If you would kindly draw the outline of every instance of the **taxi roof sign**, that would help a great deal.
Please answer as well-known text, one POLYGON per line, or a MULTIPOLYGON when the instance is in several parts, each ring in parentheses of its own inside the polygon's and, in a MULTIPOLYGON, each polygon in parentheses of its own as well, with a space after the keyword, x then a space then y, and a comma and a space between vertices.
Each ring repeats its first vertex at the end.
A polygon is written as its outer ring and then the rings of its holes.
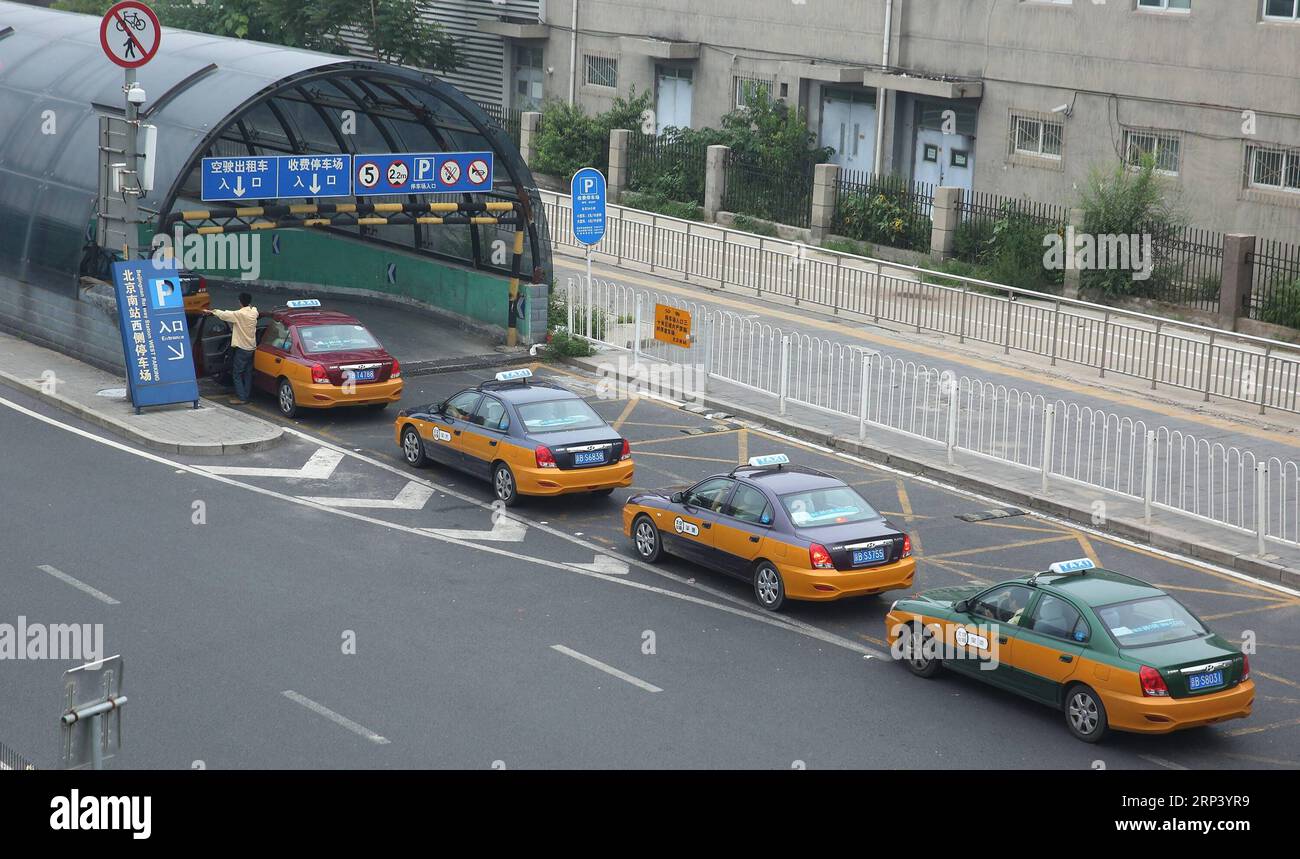
POLYGON ((789 464, 790 460, 788 456, 784 454, 771 454, 769 455, 758 456, 749 458, 748 464, 753 467, 760 467, 779 466, 789 464))
POLYGON ((534 375, 531 370, 527 368, 521 368, 515 370, 505 371, 495 374, 495 380, 503 382, 530 378, 534 375))
POLYGON ((320 307, 321 303, 319 299, 297 299, 287 301, 286 306, 290 308, 301 308, 320 307))
POLYGON ((1054 563, 1049 566, 1049 571, 1053 573, 1060 574, 1079 573, 1087 570, 1096 568, 1096 564, 1090 558, 1082 558, 1078 559, 1063 561, 1054 563))

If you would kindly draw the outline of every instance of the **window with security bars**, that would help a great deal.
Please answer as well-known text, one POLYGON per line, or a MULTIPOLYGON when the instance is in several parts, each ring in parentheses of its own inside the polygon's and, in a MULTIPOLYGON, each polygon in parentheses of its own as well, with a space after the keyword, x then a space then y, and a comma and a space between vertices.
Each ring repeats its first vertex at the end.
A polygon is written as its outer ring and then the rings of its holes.
POLYGON ((1177 175, 1180 169, 1181 139, 1177 133, 1152 130, 1124 130, 1124 153, 1125 163, 1131 168, 1141 168, 1144 158, 1150 156, 1154 161, 1155 171, 1169 175, 1177 175))
POLYGON ((1011 123, 1012 151, 1017 154, 1056 160, 1062 159, 1063 124, 1025 115, 1013 114, 1011 123))
POLYGON ((733 84, 735 99, 735 107, 739 109, 747 106, 754 99, 766 99, 771 97, 773 86, 773 81, 769 79, 739 76, 733 76, 733 84))
POLYGON ((1300 22, 1300 0, 1264 0, 1264 18, 1271 21, 1300 22))
POLYGON ((585 55, 585 83, 589 85, 616 88, 618 73, 617 61, 613 58, 591 55, 585 55))
POLYGON ((1291 149, 1280 147, 1250 146, 1248 150, 1246 167, 1248 184, 1254 188, 1291 193, 1300 193, 1300 149, 1291 149))

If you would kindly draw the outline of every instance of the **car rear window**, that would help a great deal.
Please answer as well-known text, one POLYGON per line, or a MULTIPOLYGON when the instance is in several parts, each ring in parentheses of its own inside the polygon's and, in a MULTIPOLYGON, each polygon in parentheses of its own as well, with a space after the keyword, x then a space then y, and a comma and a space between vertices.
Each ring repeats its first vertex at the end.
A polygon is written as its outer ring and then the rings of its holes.
POLYGON ((358 324, 305 325, 298 328, 298 335, 304 351, 311 354, 380 348, 380 344, 365 327, 358 324))
POLYGON ((577 398, 568 398, 520 404, 516 408, 527 432, 550 432, 554 431, 599 428, 605 425, 603 419, 582 400, 577 398))
POLYGON ((853 524, 878 518, 877 512, 854 490, 846 485, 804 491, 779 496, 794 525, 798 527, 817 527, 831 525, 853 524))
POLYGON ((1094 609, 1120 647, 1132 647, 1171 642, 1204 635, 1205 631, 1201 623, 1175 600, 1166 594, 1102 607, 1094 609))

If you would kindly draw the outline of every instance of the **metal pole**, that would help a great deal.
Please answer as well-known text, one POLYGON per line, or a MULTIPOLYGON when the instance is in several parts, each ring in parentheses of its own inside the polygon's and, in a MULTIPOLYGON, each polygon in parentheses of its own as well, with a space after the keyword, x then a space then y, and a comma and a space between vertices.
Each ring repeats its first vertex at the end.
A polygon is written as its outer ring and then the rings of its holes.
POLYGON ((1267 504, 1267 477, 1268 471, 1266 462, 1257 462, 1255 467, 1256 477, 1256 520, 1257 554, 1262 557, 1266 554, 1265 540, 1267 532, 1268 515, 1267 504))
POLYGON ((641 328, 642 316, 642 294, 637 292, 636 297, 634 316, 634 326, 633 349, 634 366, 638 366, 640 361, 641 328))
POLYGON ((1004 354, 1009 354, 1010 343, 1011 339, 1011 329, 1010 325, 1011 319, 1011 306, 1013 299, 1014 293, 1009 291, 1005 304, 1004 321, 1004 354))
POLYGON ((970 289, 963 284, 959 305, 959 343, 965 343, 967 293, 970 289))
POLYGON ((866 431, 866 420, 869 394, 868 381, 870 376, 871 358, 871 353, 864 353, 862 375, 860 387, 859 441, 865 441, 866 431))
POLYGON ((1156 456, 1156 437, 1154 431, 1148 429, 1146 433, 1145 448, 1144 480, 1143 493, 1144 515, 1145 522, 1149 524, 1151 520, 1151 512, 1155 480, 1156 456))
POLYGON ((1050 348, 1050 366, 1056 366, 1056 361, 1059 333, 1060 307, 1060 301, 1058 298, 1055 302, 1052 327, 1052 334, 1050 348))
POLYGON ((657 251, 658 242, 657 239, 657 221, 656 217, 653 213, 650 228, 651 234, 650 263, 651 271, 654 272, 656 267, 657 251))
POLYGON ((1159 360, 1161 344, 1161 334, 1162 322, 1157 320, 1155 332, 1155 343, 1151 368, 1151 389, 1155 390, 1157 386, 1157 378, 1159 370, 1159 360))
POLYGON ((576 92, 578 45, 578 34, 579 0, 572 0, 571 36, 570 55, 570 73, 568 103, 572 106, 576 101, 576 92))
POLYGON ((1269 373, 1271 353, 1272 346, 1267 346, 1264 356, 1262 371, 1262 377, 1259 387, 1259 414, 1265 414, 1267 399, 1266 390, 1269 380, 1269 373))
POLYGON ((779 403, 779 414, 783 416, 786 414, 786 404, 788 389, 789 353, 790 339, 788 335, 783 335, 781 340, 782 348, 780 360, 779 403))
POLYGON ((701 380, 701 393, 707 394, 712 362, 712 357, 714 346, 713 341, 715 334, 715 322, 716 314, 706 312, 705 321, 705 336, 703 366, 703 372, 701 380))
POLYGON ((1052 402, 1045 405, 1044 428, 1040 488, 1045 493, 1048 488, 1048 477, 1052 468, 1055 406, 1052 402))
POLYGON ((946 445, 947 449, 947 457, 949 465, 955 464, 955 452, 958 422, 958 404, 957 383, 953 378, 948 392, 949 398, 946 445))
POLYGON ((567 312, 567 331, 570 336, 575 335, 574 326, 574 305, 576 294, 574 278, 570 277, 567 280, 566 298, 567 312))
POLYGON ((102 722, 103 714, 96 713, 91 718, 92 769, 98 771, 103 769, 103 763, 102 722))
MULTIPOLYGON (((121 178, 125 191, 122 195, 124 204, 125 234, 125 259, 134 260, 138 257, 139 245, 138 219, 139 161, 138 154, 139 106, 126 97, 125 102, 126 130, 125 153, 125 169, 121 178), (128 177, 131 184, 127 186, 128 177)), ((136 85, 137 78, 136 69, 128 67, 125 71, 124 96, 136 85)))
POLYGON ((1216 334, 1211 331, 1209 342, 1206 350, 1206 354, 1203 369, 1203 401, 1208 402, 1210 398, 1211 378, 1211 373, 1213 365, 1213 357, 1216 334))

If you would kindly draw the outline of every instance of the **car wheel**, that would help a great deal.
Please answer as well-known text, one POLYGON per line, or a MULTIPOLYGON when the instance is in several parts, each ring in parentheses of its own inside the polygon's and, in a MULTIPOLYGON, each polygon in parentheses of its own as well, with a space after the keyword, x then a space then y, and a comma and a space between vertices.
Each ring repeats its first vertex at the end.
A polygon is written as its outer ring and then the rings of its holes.
POLYGON ((279 385, 278 390, 277 401, 280 413, 288 418, 292 418, 296 416, 298 412, 298 408, 292 385, 287 379, 281 379, 279 385))
POLYGON ((934 634, 932 630, 927 630, 918 624, 904 626, 900 632, 899 650, 902 660, 913 674, 919 677, 926 678, 934 676, 941 666, 941 660, 932 653, 934 634))
POLYGON ((422 440, 414 427, 408 426, 403 431, 401 445, 404 459, 409 465, 419 468, 428 464, 428 460, 424 452, 422 440))
POLYGON ((757 601, 765 610, 776 611, 783 607, 786 600, 784 584, 780 574, 774 565, 766 561, 759 563, 754 572, 754 590, 757 601))
POLYGON ((657 562, 663 555, 662 539, 658 529, 648 516, 642 514, 633 522, 633 542, 638 556, 644 561, 651 563, 657 562))
POLYGON ((1089 743, 1097 743, 1108 733, 1108 720, 1104 704, 1096 692, 1084 685, 1076 685, 1069 689, 1066 696, 1065 715, 1067 727, 1075 737, 1089 743))
POLYGON ((519 499, 516 482, 513 473, 505 463, 498 463, 495 467, 493 473, 493 490, 496 498, 509 508, 516 505, 519 499))

